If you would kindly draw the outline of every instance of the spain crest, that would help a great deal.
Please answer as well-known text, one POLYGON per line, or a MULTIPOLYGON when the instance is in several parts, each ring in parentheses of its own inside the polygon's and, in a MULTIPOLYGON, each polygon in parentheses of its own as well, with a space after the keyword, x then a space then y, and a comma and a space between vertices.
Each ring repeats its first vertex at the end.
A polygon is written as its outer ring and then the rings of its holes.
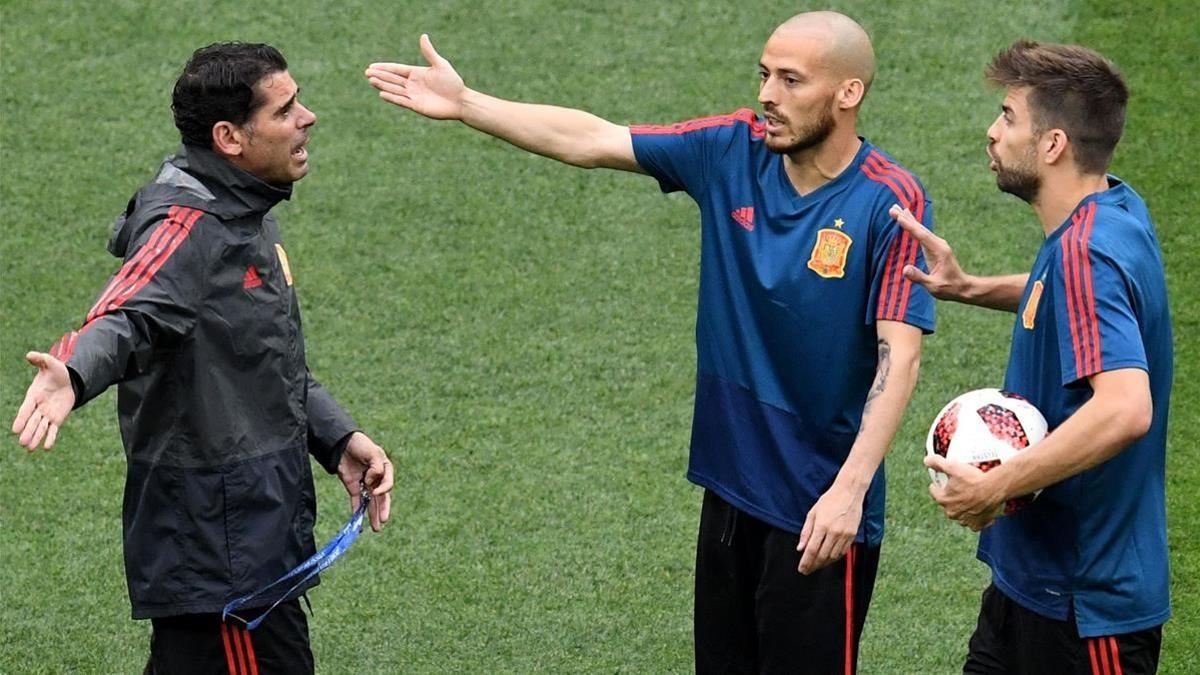
POLYGON ((806 266, 824 278, 840 278, 844 277, 848 252, 853 241, 845 232, 837 229, 823 228, 817 232, 817 238, 806 266))

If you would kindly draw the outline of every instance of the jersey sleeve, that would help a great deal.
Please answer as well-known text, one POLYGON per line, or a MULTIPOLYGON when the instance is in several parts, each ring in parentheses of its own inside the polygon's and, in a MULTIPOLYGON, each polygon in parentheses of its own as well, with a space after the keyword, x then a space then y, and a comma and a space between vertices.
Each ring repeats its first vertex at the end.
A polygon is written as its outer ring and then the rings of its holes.
POLYGON ((1101 372, 1130 367, 1148 370, 1145 349, 1127 278, 1119 262, 1112 256, 1106 254, 1089 241, 1090 227, 1078 227, 1066 231, 1059 242, 1061 257, 1059 273, 1054 276, 1055 297, 1063 300, 1054 304, 1060 357, 1062 366, 1061 381, 1065 387, 1101 372))
MULTIPOLYGON (((865 320, 868 324, 880 320, 903 322, 917 327, 927 334, 934 332, 935 326, 934 300, 925 288, 908 280, 901 271, 908 265, 914 265, 923 271, 927 270, 921 247, 888 213, 889 204, 878 212, 878 226, 871 255, 871 287, 865 320)), ((911 181, 909 189, 901 189, 902 198, 898 200, 929 230, 933 230, 933 206, 918 183, 911 181)))
POLYGON ((732 114, 695 119, 670 125, 631 125, 630 130, 635 158, 639 165, 658 181, 663 192, 668 193, 682 190, 696 198, 703 193, 713 166, 722 149, 730 144, 740 124, 749 126, 752 133, 759 123, 750 109, 742 109, 732 114))
POLYGON ((165 218, 147 229, 130 249, 121 268, 110 280, 88 313, 81 327, 64 335, 49 352, 64 362, 81 386, 76 408, 97 396, 109 386, 137 375, 148 367, 155 351, 168 348, 186 337, 195 325, 198 308, 198 289, 203 279, 203 263, 194 229, 204 215, 201 211, 177 206, 170 209, 165 218))
POLYGON ((308 448, 310 453, 328 473, 335 473, 345 446, 345 440, 354 432, 359 430, 354 421, 325 388, 308 371, 307 376, 307 398, 306 403, 308 448))

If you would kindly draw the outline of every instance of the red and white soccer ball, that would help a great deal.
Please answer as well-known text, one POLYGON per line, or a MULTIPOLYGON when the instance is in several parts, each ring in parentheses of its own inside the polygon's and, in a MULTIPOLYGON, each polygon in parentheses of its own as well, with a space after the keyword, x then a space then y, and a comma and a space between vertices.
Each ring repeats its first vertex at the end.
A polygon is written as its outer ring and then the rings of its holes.
MULTIPOLYGON (((1048 434, 1047 422, 1039 410, 1023 397, 996 389, 979 389, 962 394, 948 403, 936 417, 928 433, 926 444, 927 454, 937 454, 952 461, 968 463, 986 472, 1040 441, 1048 434)), ((1032 501, 1038 493, 1008 500, 1004 513, 1011 513, 1032 501)), ((937 485, 944 486, 947 481, 947 475, 930 469, 931 478, 937 485)))

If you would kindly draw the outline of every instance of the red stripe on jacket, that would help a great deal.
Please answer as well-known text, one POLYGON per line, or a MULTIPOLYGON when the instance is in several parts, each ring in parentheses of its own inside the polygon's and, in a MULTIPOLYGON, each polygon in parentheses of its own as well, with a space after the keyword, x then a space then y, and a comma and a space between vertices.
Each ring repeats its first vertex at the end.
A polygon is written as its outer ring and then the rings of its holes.
MULTIPOLYGON (((884 275, 881 285, 876 314, 877 319, 901 321, 905 317, 913 283, 902 274, 904 266, 915 264, 920 245, 907 232, 901 231, 891 245, 885 264, 884 275)), ((860 170, 870 179, 887 186, 896 195, 899 202, 911 211, 918 221, 923 220, 925 199, 923 192, 913 176, 873 149, 864 160, 860 170)))
POLYGON ((159 270, 189 235, 193 226, 204 212, 180 206, 173 206, 168 212, 168 217, 158 224, 150 238, 134 256, 124 264, 86 316, 84 325, 77 331, 73 331, 64 336, 51 348, 51 354, 63 362, 70 359, 79 337, 85 333, 100 319, 116 310, 148 284, 159 270))
POLYGON ((630 133, 640 135, 677 135, 714 127, 727 127, 739 122, 747 124, 750 128, 752 137, 761 138, 765 135, 765 125, 758 120, 754 112, 746 107, 729 114, 699 118, 668 125, 629 125, 630 133))

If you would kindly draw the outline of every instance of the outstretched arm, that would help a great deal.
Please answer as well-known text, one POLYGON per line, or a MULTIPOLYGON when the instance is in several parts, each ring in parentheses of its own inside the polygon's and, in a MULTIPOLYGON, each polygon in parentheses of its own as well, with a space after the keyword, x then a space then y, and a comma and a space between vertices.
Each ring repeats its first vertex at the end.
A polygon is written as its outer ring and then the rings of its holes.
POLYGON ((629 128, 617 125, 583 111, 553 106, 515 102, 496 98, 468 88, 448 60, 437 53, 427 35, 420 37, 421 53, 430 65, 426 67, 395 63, 373 63, 364 71, 369 83, 378 90, 381 99, 430 118, 458 120, 476 129, 532 152, 583 168, 609 168, 644 173, 635 160, 629 128))
POLYGON ((921 245, 929 270, 928 274, 911 265, 902 270, 906 278, 924 287, 935 297, 942 300, 950 300, 1004 311, 1017 312, 1029 274, 980 277, 967 274, 960 266, 949 244, 918 222, 909 211, 898 206, 893 206, 889 214, 921 245))
POLYGON ((803 552, 798 569, 801 573, 808 574, 840 559, 852 544, 859 528, 865 494, 898 428, 916 382, 919 367, 922 337, 921 329, 908 324, 892 321, 878 321, 878 347, 876 375, 864 405, 860 430, 846 460, 830 488, 823 494, 806 516, 797 549, 803 552))

